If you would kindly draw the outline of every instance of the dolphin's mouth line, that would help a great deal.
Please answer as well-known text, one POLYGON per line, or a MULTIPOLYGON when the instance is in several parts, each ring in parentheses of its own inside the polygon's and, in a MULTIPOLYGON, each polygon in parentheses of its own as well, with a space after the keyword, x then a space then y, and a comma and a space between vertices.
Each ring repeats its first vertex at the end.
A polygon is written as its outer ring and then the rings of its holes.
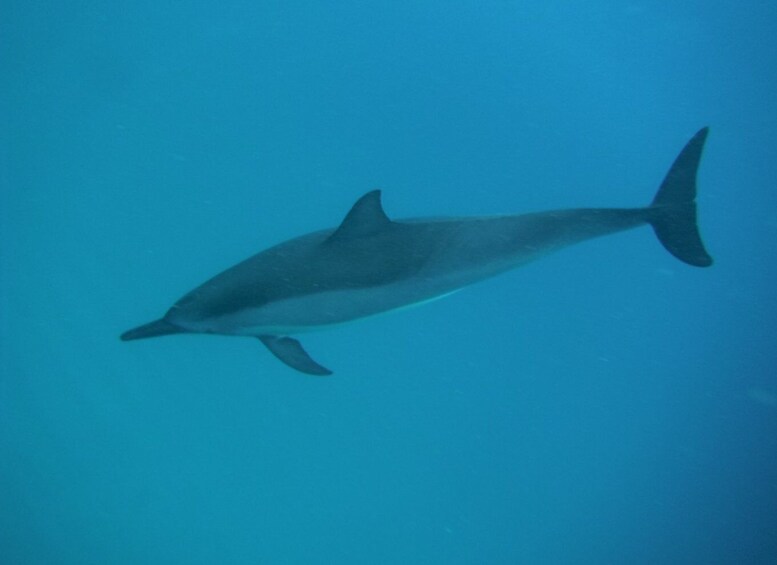
POLYGON ((187 331, 179 327, 162 318, 124 332, 119 338, 123 341, 128 341, 147 338, 180 333, 187 331))

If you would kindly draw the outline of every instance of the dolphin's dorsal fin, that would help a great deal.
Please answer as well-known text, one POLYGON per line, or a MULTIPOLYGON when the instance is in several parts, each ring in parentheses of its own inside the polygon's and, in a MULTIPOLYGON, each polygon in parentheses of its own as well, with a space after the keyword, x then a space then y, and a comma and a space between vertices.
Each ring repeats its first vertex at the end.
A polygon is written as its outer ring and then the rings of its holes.
POLYGON ((382 208, 380 190, 373 190, 364 195, 355 203, 338 228, 330 236, 328 240, 356 238, 374 234, 387 228, 392 223, 382 208))

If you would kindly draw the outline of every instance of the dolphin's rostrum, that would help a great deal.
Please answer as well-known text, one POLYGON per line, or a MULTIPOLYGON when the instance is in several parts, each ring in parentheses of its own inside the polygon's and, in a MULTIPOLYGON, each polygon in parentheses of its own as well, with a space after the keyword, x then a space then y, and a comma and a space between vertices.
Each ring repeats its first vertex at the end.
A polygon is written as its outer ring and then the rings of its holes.
POLYGON ((696 225, 696 174, 708 128, 702 129, 686 144, 667 174, 650 206, 627 209, 572 209, 508 216, 434 219, 391 220, 384 212, 377 189, 361 196, 338 227, 310 233, 269 248, 223 272, 186 294, 160 319, 131 330, 120 336, 124 341, 177 333, 207 333, 258 337, 276 357, 293 368, 308 374, 325 375, 331 372, 313 360, 292 335, 432 300, 484 279, 512 269, 554 251, 585 240, 644 225, 650 225, 665 248, 678 259, 693 266, 708 267, 713 261, 705 250, 696 225))

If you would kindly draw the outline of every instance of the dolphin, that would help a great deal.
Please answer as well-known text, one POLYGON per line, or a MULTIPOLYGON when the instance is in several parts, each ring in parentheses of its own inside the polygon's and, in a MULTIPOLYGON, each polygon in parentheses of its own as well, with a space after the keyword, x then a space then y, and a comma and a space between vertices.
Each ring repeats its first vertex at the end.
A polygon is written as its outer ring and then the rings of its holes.
POLYGON ((224 271, 183 296, 161 318, 123 333, 121 339, 127 341, 170 334, 191 333, 251 336, 259 339, 280 361, 297 370, 311 375, 328 375, 332 372, 312 359, 297 340, 289 336, 427 302, 522 265, 569 245, 644 225, 651 226, 661 244, 680 261, 696 267, 708 267, 714 262, 706 251, 696 224, 696 174, 709 128, 704 127, 690 139, 675 160, 649 206, 636 208, 597 208, 567 209, 519 215, 431 219, 391 220, 383 210, 380 190, 369 191, 354 204, 339 226, 306 234, 271 247, 224 271))

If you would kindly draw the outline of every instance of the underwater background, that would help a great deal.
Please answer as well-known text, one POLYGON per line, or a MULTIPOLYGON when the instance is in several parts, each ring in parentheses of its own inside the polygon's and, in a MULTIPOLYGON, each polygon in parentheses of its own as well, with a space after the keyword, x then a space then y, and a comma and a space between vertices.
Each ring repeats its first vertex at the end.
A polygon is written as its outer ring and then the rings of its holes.
POLYGON ((514 1, 318 2, 306 1, 140 2, 5 0, 0 9, 0 564, 229 564, 777 563, 777 96, 777 4, 766 2, 520 2, 514 1), (712 128, 699 173, 699 224, 715 265, 708 270, 689 267, 667 254, 647 227, 584 243, 431 304, 304 336, 307 351, 336 374, 324 379, 302 375, 281 364, 256 340, 205 336, 176 336, 122 344, 119 333, 160 316, 177 298, 209 277, 268 246, 303 233, 337 225, 359 195, 378 187, 390 217, 488 215, 585 206, 647 205, 683 143, 706 124, 712 128))

